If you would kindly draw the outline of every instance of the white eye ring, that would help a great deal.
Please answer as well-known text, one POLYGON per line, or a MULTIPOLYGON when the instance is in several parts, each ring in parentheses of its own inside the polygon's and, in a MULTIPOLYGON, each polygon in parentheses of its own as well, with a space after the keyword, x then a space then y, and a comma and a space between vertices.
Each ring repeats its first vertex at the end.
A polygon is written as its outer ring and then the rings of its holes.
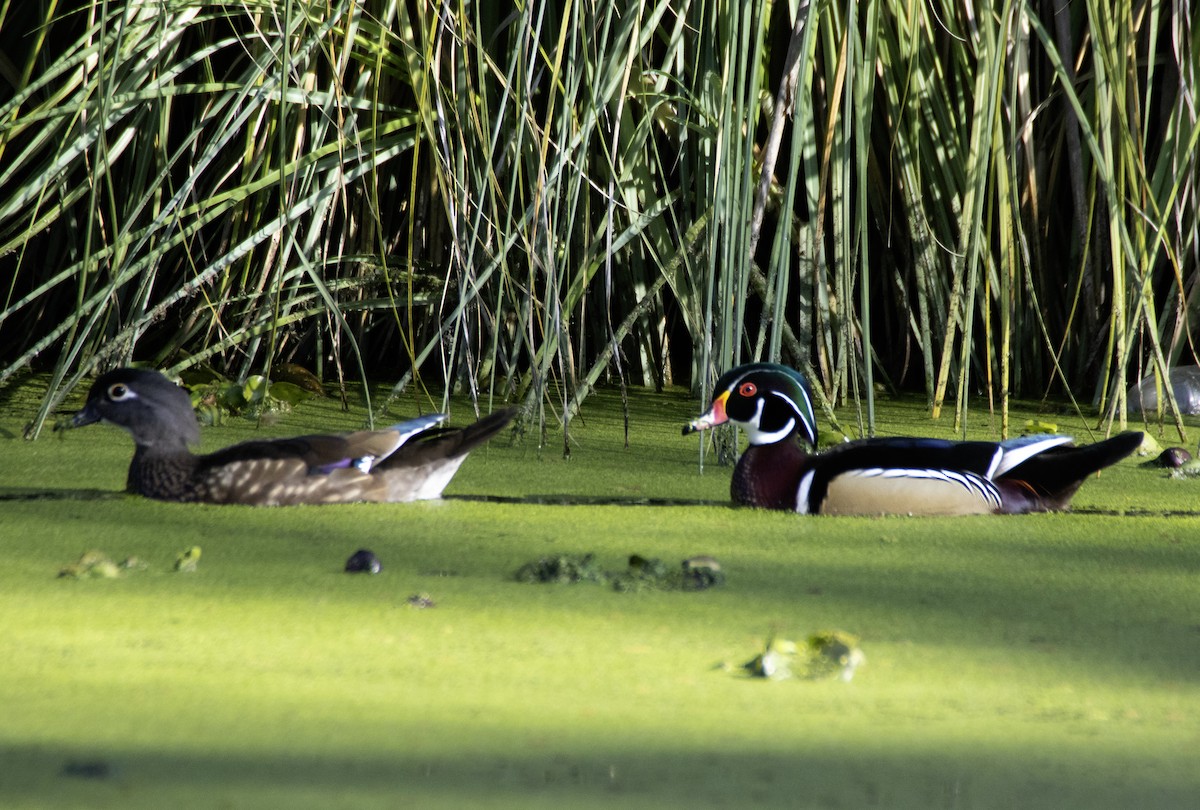
POLYGON ((107 391, 109 399, 116 402, 123 401, 136 398, 137 394, 124 384, 117 383, 110 386, 107 391))

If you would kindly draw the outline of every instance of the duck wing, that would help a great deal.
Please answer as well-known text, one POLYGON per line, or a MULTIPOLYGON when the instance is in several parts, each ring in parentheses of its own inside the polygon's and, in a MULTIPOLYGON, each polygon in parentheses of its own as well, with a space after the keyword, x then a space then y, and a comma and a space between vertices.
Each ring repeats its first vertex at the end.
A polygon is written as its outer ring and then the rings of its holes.
POLYGON ((865 515, 892 514, 948 515, 992 513, 1001 507, 1001 492, 989 478, 1004 453, 996 442, 958 442, 938 439, 897 437, 867 439, 840 445, 811 458, 808 472, 801 478, 798 502, 810 512, 865 515))
POLYGON ((319 434, 243 442, 195 459, 191 499, 217 503, 236 503, 254 505, 284 505, 394 500, 387 481, 373 473, 381 461, 391 456, 415 436, 435 426, 446 417, 439 414, 419 418, 379 431, 360 431, 344 434, 319 434))
POLYGON ((807 503, 812 512, 846 514, 881 514, 892 513, 929 515, 1044 511, 1066 509, 1072 496, 1087 477, 1132 453, 1141 444, 1141 433, 1131 432, 1078 448, 1067 435, 1037 435, 996 442, 964 442, 919 438, 870 439, 839 446, 814 458, 809 473, 801 480, 802 504, 807 503))
POLYGON ((490 413, 471 425, 461 428, 437 428, 421 432, 380 463, 377 475, 386 480, 390 501, 403 501, 438 498, 471 451, 491 438, 506 426, 518 413, 518 408, 509 408, 490 413))
MULTIPOLYGON (((384 460, 391 456, 409 440, 445 420, 445 414, 434 414, 407 421, 382 430, 353 432, 342 434, 317 434, 242 442, 201 457, 202 467, 212 469, 232 464, 251 465, 257 462, 293 462, 295 471, 310 475, 327 475, 338 469, 353 468, 367 474, 384 460)), ((271 464, 270 468, 279 469, 283 465, 271 464)))

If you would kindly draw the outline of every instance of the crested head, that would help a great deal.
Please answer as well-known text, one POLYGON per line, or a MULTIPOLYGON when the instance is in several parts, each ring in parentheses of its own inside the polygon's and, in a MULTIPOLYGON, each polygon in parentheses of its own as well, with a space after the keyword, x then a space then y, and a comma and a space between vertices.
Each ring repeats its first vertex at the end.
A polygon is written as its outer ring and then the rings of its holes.
POLYGON ((746 430, 750 443, 758 445, 776 443, 795 435, 813 447, 816 443, 816 423, 809 386, 805 377, 796 370, 775 363, 753 363, 736 367, 722 375, 715 385, 713 401, 709 411, 688 425, 691 430, 704 429, 729 421, 746 430))
POLYGON ((91 387, 85 408, 74 415, 72 426, 80 426, 102 421, 121 427, 130 433, 139 448, 172 451, 186 450, 187 445, 198 443, 200 439, 199 429, 189 394, 157 371, 129 368, 118 368, 100 376, 91 387))

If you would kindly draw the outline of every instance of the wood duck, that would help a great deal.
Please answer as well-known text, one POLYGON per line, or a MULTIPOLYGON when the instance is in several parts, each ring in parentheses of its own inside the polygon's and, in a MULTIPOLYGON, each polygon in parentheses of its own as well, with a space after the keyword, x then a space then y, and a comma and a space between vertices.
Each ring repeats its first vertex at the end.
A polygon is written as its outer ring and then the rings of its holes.
POLYGON ((1072 496, 1087 477, 1136 451, 1143 434, 1129 431, 1091 445, 1074 447, 1070 436, 1052 435, 1027 436, 999 442, 942 440, 929 438, 871 438, 842 444, 815 455, 806 450, 816 445, 816 423, 808 381, 798 372, 778 364, 756 363, 733 368, 717 381, 711 408, 684 428, 684 435, 731 421, 747 432, 750 445, 737 462, 731 482, 732 499, 739 505, 794 511, 807 514, 876 515, 886 514, 949 515, 1053 511, 1067 509, 1072 496))
POLYGON ((91 387, 85 407, 71 418, 71 428, 104 421, 129 431, 136 445, 127 480, 128 491, 159 500, 224 504, 277 505, 336 503, 361 501, 398 502, 438 498, 469 452, 501 430, 515 416, 516 408, 498 411, 461 430, 437 427, 446 417, 440 414, 421 417, 383 430, 246 441, 206 455, 195 455, 187 448, 201 437, 189 394, 156 371, 122 368, 101 375, 91 387))

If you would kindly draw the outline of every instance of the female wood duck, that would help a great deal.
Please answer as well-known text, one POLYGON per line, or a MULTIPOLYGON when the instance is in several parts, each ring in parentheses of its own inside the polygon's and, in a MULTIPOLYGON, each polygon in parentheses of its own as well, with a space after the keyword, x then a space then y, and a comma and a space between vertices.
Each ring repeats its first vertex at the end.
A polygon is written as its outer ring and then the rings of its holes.
POLYGON ((498 411, 463 429, 436 428, 446 417, 440 414, 418 418, 383 430, 246 441, 206 455, 193 455, 187 447, 200 441, 199 429, 189 394, 156 371, 122 368, 101 375, 91 387, 85 408, 74 415, 70 425, 76 427, 104 421, 128 430, 137 446, 126 479, 128 491, 159 500, 223 504, 284 505, 353 502, 357 501, 400 502, 438 498, 468 454, 503 428, 516 414, 515 408, 498 411))
POLYGON ((1000 442, 954 441, 926 438, 874 438, 849 442, 811 456, 805 448, 816 446, 816 424, 808 382, 799 372, 776 364, 756 363, 733 368, 718 380, 710 409, 683 429, 685 434, 731 422, 746 430, 750 444, 737 463, 731 483, 732 499, 739 505, 795 511, 808 514, 877 515, 884 514, 949 515, 1054 511, 1068 508, 1070 499, 1086 477, 1134 452, 1141 444, 1142 434, 1130 431, 1088 446, 1074 447, 1070 437, 1057 435, 1028 436, 1000 442))

